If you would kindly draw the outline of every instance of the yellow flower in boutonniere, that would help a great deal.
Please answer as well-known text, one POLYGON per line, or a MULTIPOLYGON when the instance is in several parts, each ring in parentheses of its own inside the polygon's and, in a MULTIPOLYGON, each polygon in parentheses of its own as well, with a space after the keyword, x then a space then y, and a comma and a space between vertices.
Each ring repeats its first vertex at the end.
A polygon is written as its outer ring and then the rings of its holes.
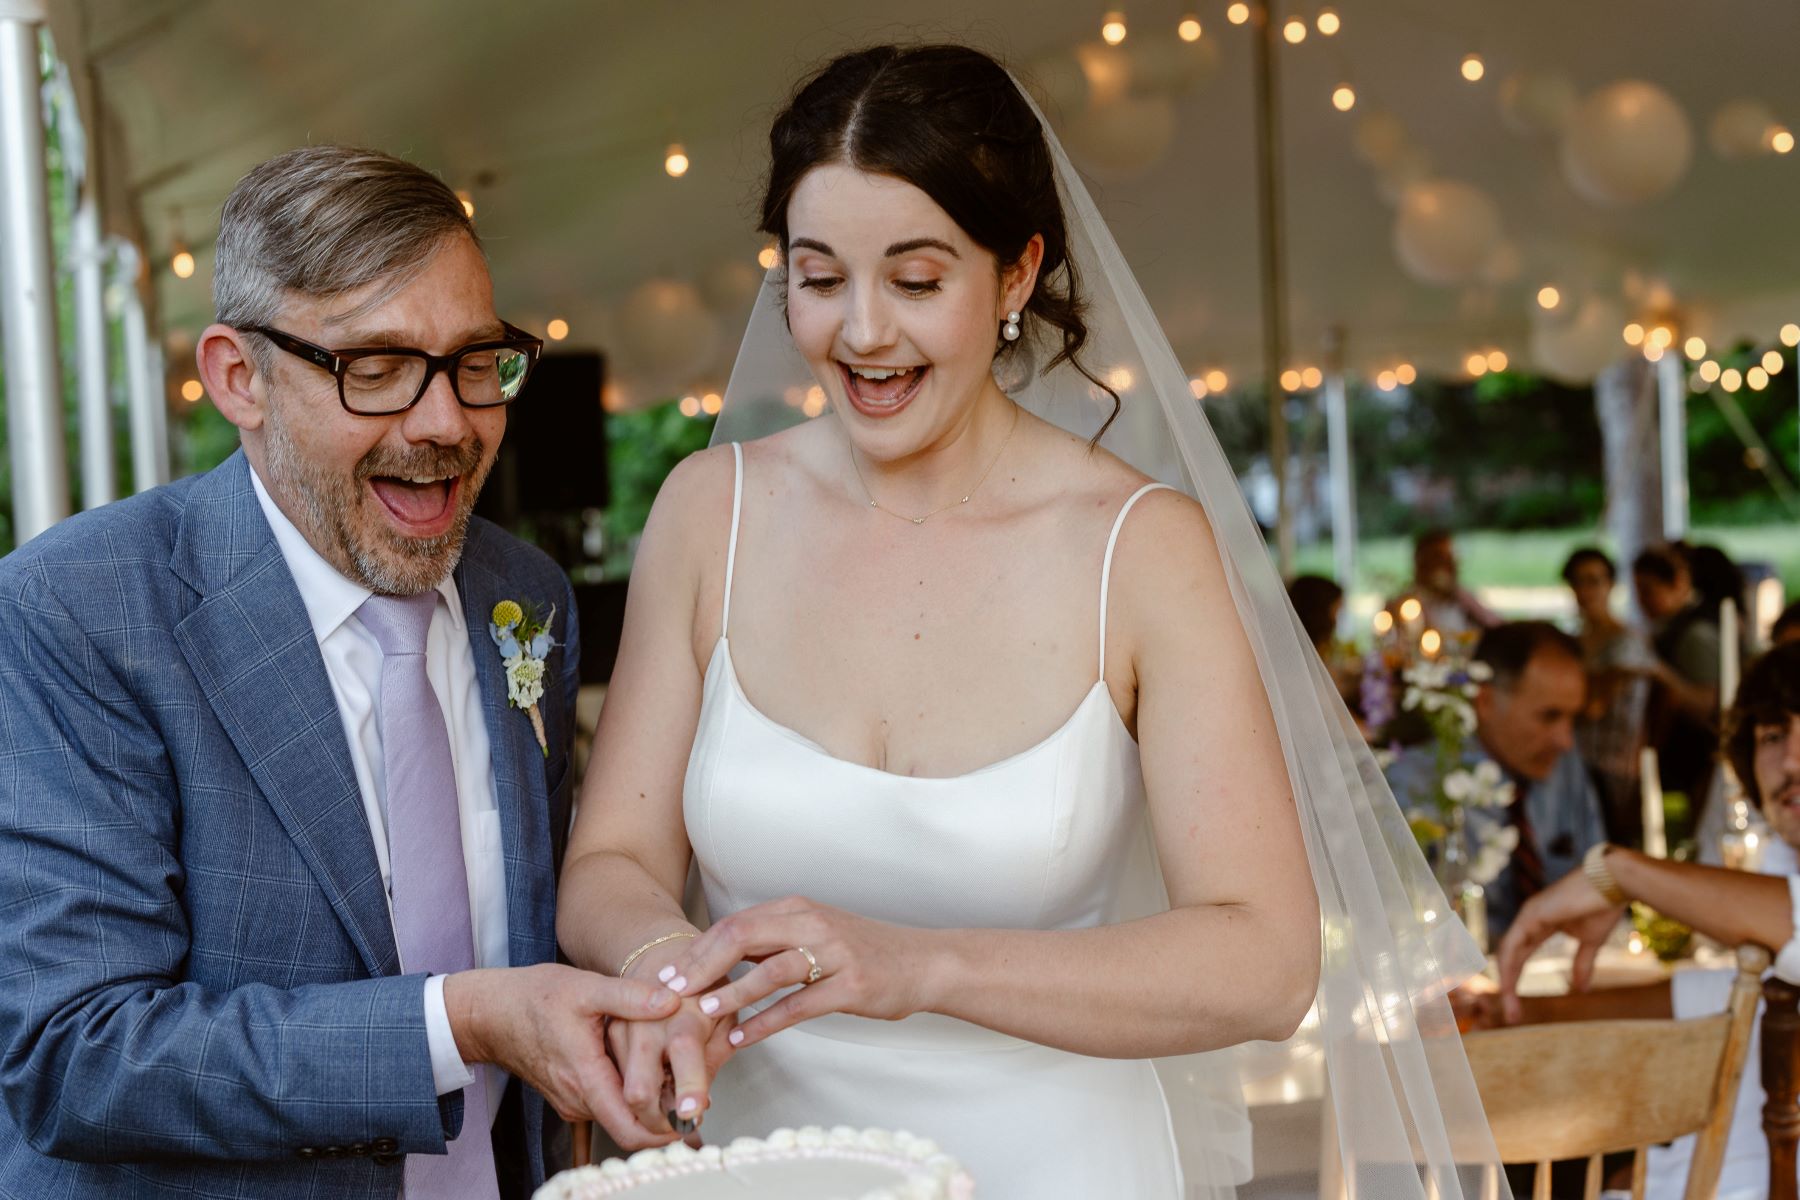
POLYGON ((497 602, 490 615, 489 632, 501 655, 506 673, 509 703, 528 714, 541 751, 548 756, 547 736, 538 704, 544 693, 545 659, 557 643, 548 630, 555 614, 554 605, 544 617, 534 606, 529 609, 510 599, 497 602))

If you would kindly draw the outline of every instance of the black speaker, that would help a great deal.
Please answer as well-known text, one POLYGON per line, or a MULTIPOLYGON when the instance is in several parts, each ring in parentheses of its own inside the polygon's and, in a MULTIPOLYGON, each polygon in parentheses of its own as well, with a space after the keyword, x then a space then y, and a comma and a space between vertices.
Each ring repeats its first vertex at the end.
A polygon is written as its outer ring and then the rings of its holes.
POLYGON ((605 363, 599 352, 546 355, 538 363, 522 394, 508 409, 506 431, 494 467, 478 501, 476 511, 508 529, 519 530, 520 524, 607 506, 610 496, 604 413, 601 401, 605 363))

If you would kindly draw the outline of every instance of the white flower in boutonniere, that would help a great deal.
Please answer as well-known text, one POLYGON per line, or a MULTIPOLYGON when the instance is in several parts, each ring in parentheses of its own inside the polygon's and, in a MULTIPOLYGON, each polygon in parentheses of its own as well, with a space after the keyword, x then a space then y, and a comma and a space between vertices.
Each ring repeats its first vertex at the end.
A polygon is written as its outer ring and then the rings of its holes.
POLYGON ((503 600, 494 606, 488 627, 490 635, 500 652, 506 673, 509 703, 529 715, 540 750, 548 757, 547 736, 538 704, 544 693, 545 659, 557 643, 548 630, 556 612, 553 605, 547 615, 540 616, 536 607, 528 610, 514 600, 503 600))

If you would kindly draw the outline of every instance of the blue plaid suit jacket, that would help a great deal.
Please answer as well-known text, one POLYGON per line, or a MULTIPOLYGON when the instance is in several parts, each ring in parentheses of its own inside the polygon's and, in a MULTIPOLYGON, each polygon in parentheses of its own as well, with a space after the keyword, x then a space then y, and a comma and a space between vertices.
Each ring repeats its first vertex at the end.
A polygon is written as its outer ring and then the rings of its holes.
MULTIPOLYGON (((328 677, 299 594, 255 497, 241 451, 216 470, 66 521, 0 561, 0 1100, 0 1196, 11 1198, 394 1197, 407 1153, 440 1153, 462 1125, 461 1094, 435 1096, 423 1016, 423 975, 402 976, 368 824, 328 677)), ((554 878, 567 831, 579 633, 568 578, 542 553, 476 519, 456 573, 480 674, 503 836, 512 965, 554 961, 554 878), (486 631, 488 612, 503 597, 557 604, 560 682, 541 701, 551 753, 541 754, 525 715, 508 707, 503 669, 486 631)), ((542 1181, 548 1118, 541 1098, 525 1090, 516 1129, 522 1188, 542 1181)))

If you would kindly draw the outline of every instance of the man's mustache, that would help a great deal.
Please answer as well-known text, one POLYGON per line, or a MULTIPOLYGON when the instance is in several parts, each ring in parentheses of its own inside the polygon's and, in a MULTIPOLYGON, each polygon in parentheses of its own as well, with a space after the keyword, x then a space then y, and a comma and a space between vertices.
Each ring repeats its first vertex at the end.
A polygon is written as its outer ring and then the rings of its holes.
POLYGON ((399 452, 383 447, 374 448, 357 463, 356 477, 359 483, 375 477, 408 478, 430 476, 469 476, 479 467, 484 455, 485 445, 479 436, 473 436, 467 441, 455 447, 433 447, 399 452))

